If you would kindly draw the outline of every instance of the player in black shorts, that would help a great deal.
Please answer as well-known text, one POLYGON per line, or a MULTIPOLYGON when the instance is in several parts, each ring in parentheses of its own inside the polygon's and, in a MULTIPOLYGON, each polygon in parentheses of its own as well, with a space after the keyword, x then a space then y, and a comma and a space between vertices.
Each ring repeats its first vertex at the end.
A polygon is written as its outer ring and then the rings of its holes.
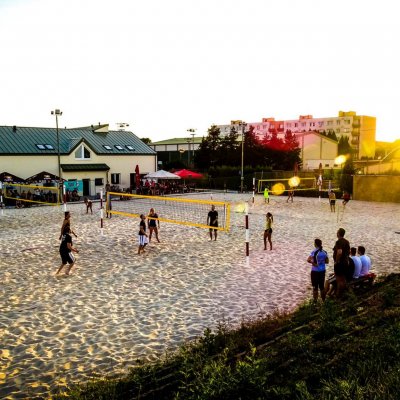
POLYGON ((73 247, 72 242, 71 231, 69 226, 64 228, 64 234, 62 235, 61 242, 59 250, 62 261, 62 263, 58 270, 57 269, 56 275, 60 273, 62 269, 65 265, 69 264, 67 269, 65 275, 69 275, 69 273, 75 262, 75 257, 73 256, 73 252, 80 252, 75 248, 73 247))
MULTIPOLYGON (((218 227, 218 213, 215 209, 215 206, 213 205, 212 204, 211 211, 209 211, 207 219, 207 225, 211 227, 218 227)), ((210 241, 211 239, 212 241, 212 232, 214 229, 214 239, 216 242, 217 238, 217 229, 209 228, 210 241)))

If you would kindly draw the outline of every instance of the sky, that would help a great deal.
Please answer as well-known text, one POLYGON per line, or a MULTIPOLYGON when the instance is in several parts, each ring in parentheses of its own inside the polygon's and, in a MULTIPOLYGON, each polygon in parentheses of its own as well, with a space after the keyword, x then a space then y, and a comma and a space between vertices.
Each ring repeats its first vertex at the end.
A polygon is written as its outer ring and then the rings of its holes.
POLYGON ((59 109, 64 113, 59 119, 59 126, 71 128, 109 122, 111 129, 117 129, 117 123, 126 123, 137 136, 155 141, 190 136, 188 129, 196 129, 196 136, 204 136, 211 124, 229 124, 232 119, 255 123, 268 116, 283 120, 311 114, 315 117, 335 117, 339 111, 355 111, 360 115, 368 115, 377 117, 377 140, 392 141, 400 138, 400 126, 397 115, 400 102, 400 54, 398 47, 400 28, 395 0, 204 0, 0 0, 0 46, 2 53, 0 64, 0 125, 55 127, 55 119, 50 110, 59 109))

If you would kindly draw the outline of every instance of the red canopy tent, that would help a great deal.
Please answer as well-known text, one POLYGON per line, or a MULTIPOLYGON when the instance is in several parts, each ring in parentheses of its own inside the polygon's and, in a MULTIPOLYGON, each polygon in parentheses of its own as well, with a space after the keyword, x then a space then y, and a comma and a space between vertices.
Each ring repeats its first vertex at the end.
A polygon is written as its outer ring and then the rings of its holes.
POLYGON ((199 173, 185 169, 180 170, 175 172, 174 173, 179 176, 183 179, 199 179, 203 178, 203 175, 199 173))

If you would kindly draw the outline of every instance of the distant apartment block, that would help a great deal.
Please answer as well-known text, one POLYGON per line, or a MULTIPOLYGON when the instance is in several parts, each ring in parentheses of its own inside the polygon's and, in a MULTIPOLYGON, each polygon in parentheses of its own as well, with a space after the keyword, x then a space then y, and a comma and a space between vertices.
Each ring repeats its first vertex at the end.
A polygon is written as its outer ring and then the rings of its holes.
MULTIPOLYGON (((247 122, 244 130, 248 130, 253 125, 254 131, 259 140, 263 140, 266 135, 276 132, 279 138, 283 138, 286 131, 289 130, 297 136, 302 136, 306 133, 313 132, 320 134, 334 133, 338 139, 343 136, 348 136, 350 144, 354 151, 354 159, 357 160, 363 157, 374 157, 375 153, 376 118, 371 116, 364 116, 358 115, 353 111, 339 111, 338 117, 331 117, 315 118, 311 115, 301 115, 298 119, 288 120, 275 120, 275 118, 263 118, 258 122, 247 122)), ((229 133, 232 127, 240 134, 242 130, 242 121, 237 120, 228 125, 218 125, 222 134, 224 135, 229 133)))

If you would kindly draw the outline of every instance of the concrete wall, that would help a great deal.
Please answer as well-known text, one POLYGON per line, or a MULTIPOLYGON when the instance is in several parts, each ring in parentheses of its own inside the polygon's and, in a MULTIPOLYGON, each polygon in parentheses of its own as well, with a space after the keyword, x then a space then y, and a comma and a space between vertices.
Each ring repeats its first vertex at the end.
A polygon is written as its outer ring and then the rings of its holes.
POLYGON ((391 202, 400 203, 400 176, 386 175, 382 175, 378 176, 374 175, 355 175, 353 178, 353 199, 356 200, 370 201, 391 202))

